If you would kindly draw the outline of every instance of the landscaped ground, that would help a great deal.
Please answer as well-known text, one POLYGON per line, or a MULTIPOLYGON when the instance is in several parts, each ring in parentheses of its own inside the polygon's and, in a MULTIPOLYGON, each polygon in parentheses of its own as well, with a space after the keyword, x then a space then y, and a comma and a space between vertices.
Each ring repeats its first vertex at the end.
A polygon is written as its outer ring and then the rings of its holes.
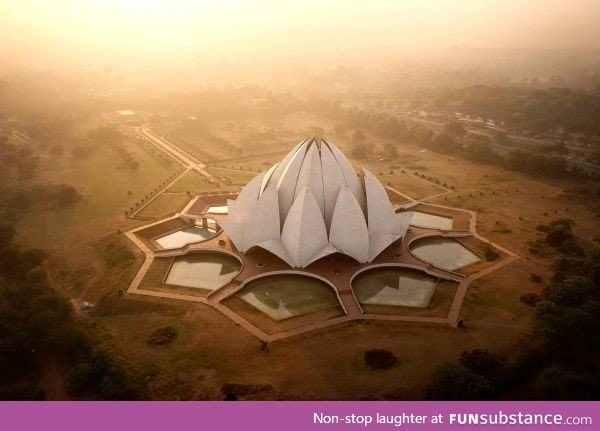
POLYGON ((407 194, 414 199, 419 200, 445 192, 447 190, 430 182, 412 175, 406 173, 404 174, 400 173, 392 174, 386 173, 388 174, 378 175, 383 184, 391 187, 394 189, 407 194))
POLYGON ((37 177, 31 182, 40 183, 64 183, 74 185, 83 195, 83 201, 71 208, 40 212, 33 212, 25 215, 19 220, 18 229, 28 242, 47 248, 64 248, 65 242, 70 241, 69 235, 88 235, 80 230, 90 230, 100 234, 105 234, 122 226, 125 221, 124 212, 134 205, 139 199, 149 193, 178 169, 177 165, 165 167, 136 144, 131 142, 127 148, 140 165, 136 170, 121 167, 121 157, 109 146, 98 146, 91 155, 81 158, 74 158, 67 152, 59 156, 47 155, 41 158, 40 171, 37 177))
POLYGON ((185 193, 171 193, 167 192, 161 194, 153 200, 136 215, 145 218, 161 218, 175 213, 180 211, 190 199, 190 196, 185 193))
MULTIPOLYGON (((151 380, 157 398, 222 399, 220 388, 224 383, 269 384, 273 389, 245 397, 263 399, 337 399, 420 398, 432 370, 445 360, 456 360, 464 349, 484 348, 513 357, 527 343, 534 311, 519 300, 522 293, 540 291, 543 285, 529 281, 530 273, 536 273, 548 280, 553 259, 530 254, 528 242, 541 237, 535 227, 560 216, 575 219, 574 233, 588 245, 598 240, 597 215, 600 211, 596 204, 566 191, 575 187, 576 183, 568 180, 544 181, 532 179, 526 175, 430 152, 409 144, 399 146, 399 156, 393 160, 380 161, 376 156, 364 163, 374 173, 395 171, 399 190, 417 199, 440 188, 415 178, 396 175, 401 169, 431 176, 456 188, 451 193, 432 199, 432 203, 470 209, 478 211, 478 231, 484 236, 520 254, 522 258, 509 266, 477 280, 469 287, 461 313, 467 328, 460 330, 444 325, 392 322, 356 322, 340 325, 270 344, 265 350, 257 339, 213 308, 204 305, 122 294, 142 260, 139 251, 114 231, 133 225, 122 212, 173 173, 178 167, 167 169, 138 147, 139 170, 118 169, 118 156, 109 148, 100 148, 87 160, 72 161, 67 153, 55 159, 42 160, 42 180, 74 184, 84 192, 85 201, 73 208, 26 215, 19 223, 19 230, 26 242, 51 249, 51 272, 75 293, 87 289, 86 296, 99 304, 99 313, 91 319, 114 334, 131 361, 142 369, 152 369, 151 380), (364 351, 371 348, 391 350, 399 359, 398 365, 387 370, 371 371, 363 362, 364 351), (177 328, 178 336, 170 346, 150 346, 146 341, 153 330, 167 326, 177 328), (127 256, 126 266, 119 266, 123 258, 110 260, 112 255, 127 256)), ((281 155, 258 156, 220 164, 264 169, 281 159, 281 155)), ((289 131, 308 130, 315 124, 314 117, 283 119, 281 128, 289 131)), ((179 201, 151 213, 156 214, 176 208, 179 201)), ((334 140, 344 148, 349 148, 350 138, 334 140)), ((302 136, 289 137, 290 149, 302 136)), ((266 148, 264 152, 281 151, 280 147, 266 148)), ((231 173, 233 183, 243 181, 231 173)), ((379 147, 383 140, 373 140, 379 147)))
POLYGON ((258 174, 258 172, 241 170, 237 169, 211 167, 207 169, 208 172, 217 177, 223 177, 227 178, 231 181, 231 185, 244 186, 253 178, 258 174))
POLYGON ((174 193, 194 193, 209 192, 218 190, 217 186, 209 182, 207 178, 196 171, 188 171, 177 181, 169 187, 167 188, 167 192, 174 193))

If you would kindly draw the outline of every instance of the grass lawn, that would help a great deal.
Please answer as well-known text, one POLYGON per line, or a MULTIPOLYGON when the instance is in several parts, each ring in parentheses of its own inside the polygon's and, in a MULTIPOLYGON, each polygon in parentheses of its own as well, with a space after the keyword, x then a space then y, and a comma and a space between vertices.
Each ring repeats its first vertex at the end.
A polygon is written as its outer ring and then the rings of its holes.
POLYGON ((180 211, 191 198, 185 193, 162 193, 140 212, 137 215, 141 217, 158 218, 166 216, 180 211))
POLYGON ((240 170, 266 171, 268 169, 273 165, 281 160, 287 153, 287 151, 280 151, 275 154, 267 155, 249 155, 232 160, 228 160, 222 163, 217 162, 213 164, 217 167, 229 169, 230 168, 240 170))
MULTIPOLYGON (((19 234, 32 244, 51 247, 64 240, 68 230, 91 224, 101 225, 116 216, 122 217, 123 213, 142 197, 147 194, 161 181, 167 178, 179 167, 175 164, 166 168, 132 142, 127 148, 139 163, 138 169, 117 168, 123 161, 111 147, 99 147, 88 157, 81 159, 74 159, 66 152, 60 156, 42 156, 38 176, 30 181, 33 184, 58 183, 72 184, 83 196, 83 200, 72 207, 40 212, 30 212, 19 218, 18 226, 19 234)), ((117 228, 111 220, 109 231, 117 228)))
POLYGON ((388 185, 388 183, 395 189, 417 200, 423 199, 429 196, 432 196, 445 191, 444 189, 422 179, 417 178, 411 175, 406 174, 388 175, 379 175, 378 177, 384 185, 388 185))
POLYGON ((176 182, 167 189, 168 192, 173 193, 185 193, 187 192, 196 193, 213 191, 217 191, 219 189, 214 185, 209 183, 206 177, 196 171, 189 171, 176 182))
MULTIPOLYGON (((235 157, 235 152, 228 147, 223 145, 219 142, 215 142, 201 134, 197 134, 182 129, 178 129, 171 132, 170 138, 179 146, 183 149, 193 154, 197 155, 198 158, 203 159, 212 158, 210 159, 216 160, 226 158, 235 157)), ((211 134, 218 135, 218 134, 211 131, 211 134)), ((202 160, 206 162, 210 160, 202 160)))
POLYGON ((253 172, 243 171, 232 169, 211 167, 206 170, 210 173, 215 176, 222 177, 227 177, 232 181, 232 185, 237 185, 244 186, 253 178, 259 173, 253 172))

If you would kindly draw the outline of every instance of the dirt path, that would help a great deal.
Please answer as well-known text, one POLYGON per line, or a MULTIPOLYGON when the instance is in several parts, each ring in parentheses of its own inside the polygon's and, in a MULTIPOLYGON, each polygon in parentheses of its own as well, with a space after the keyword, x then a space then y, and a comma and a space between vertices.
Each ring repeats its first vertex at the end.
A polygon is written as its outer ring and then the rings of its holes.
POLYGON ((92 261, 92 265, 94 269, 94 274, 92 278, 86 283, 80 294, 78 298, 73 298, 72 301, 75 301, 80 309, 82 303, 84 300, 86 295, 89 290, 95 283, 104 270, 103 266, 99 260, 96 258, 92 261))
POLYGON ((46 400, 50 401, 67 400, 68 398, 65 388, 65 382, 58 363, 55 357, 49 352, 41 351, 38 356, 38 363, 43 375, 40 384, 44 389, 45 391, 46 400))

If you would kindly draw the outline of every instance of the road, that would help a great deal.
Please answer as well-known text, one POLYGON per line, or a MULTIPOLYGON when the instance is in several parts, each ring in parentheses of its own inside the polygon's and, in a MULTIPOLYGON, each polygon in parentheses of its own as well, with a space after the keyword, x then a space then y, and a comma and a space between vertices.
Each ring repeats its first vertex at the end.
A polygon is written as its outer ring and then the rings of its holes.
POLYGON ((140 127, 134 127, 132 128, 135 133, 152 143, 164 151, 168 153, 173 157, 188 170, 194 170, 198 172, 214 182, 218 182, 218 179, 211 174, 206 169, 206 164, 192 159, 192 157, 173 144, 163 137, 157 134, 150 129, 144 126, 140 127))

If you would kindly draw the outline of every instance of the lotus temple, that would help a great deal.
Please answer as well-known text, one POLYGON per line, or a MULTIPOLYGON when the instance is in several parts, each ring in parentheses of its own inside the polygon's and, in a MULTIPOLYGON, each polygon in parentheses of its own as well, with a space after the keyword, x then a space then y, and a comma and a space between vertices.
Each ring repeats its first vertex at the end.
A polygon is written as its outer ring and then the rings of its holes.
POLYGON ((434 323, 456 326, 466 291, 471 281, 506 265, 518 258, 514 253, 488 241, 476 233, 476 212, 410 199, 410 191, 395 190, 381 183, 374 174, 363 168, 356 169, 333 142, 316 137, 300 142, 278 163, 255 177, 238 193, 198 193, 181 212, 126 232, 127 237, 145 253, 145 260, 128 289, 128 293, 203 303, 216 309, 265 343, 356 320, 375 320, 434 323))

